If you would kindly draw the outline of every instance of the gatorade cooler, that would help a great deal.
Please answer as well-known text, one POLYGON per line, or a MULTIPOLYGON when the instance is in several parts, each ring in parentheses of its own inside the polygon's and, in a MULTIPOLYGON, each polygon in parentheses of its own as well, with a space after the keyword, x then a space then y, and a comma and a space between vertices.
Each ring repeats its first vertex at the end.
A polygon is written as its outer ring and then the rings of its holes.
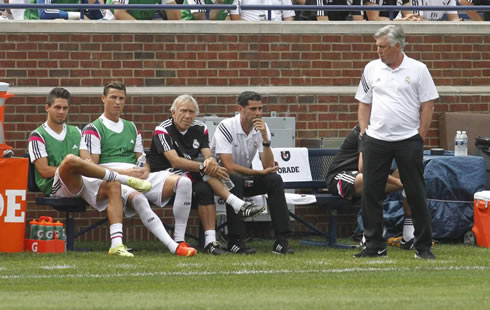
POLYGON ((24 252, 25 226, 25 219, 26 211, 28 159, 26 158, 0 158, 0 252, 24 252))
POLYGON ((490 191, 482 191, 474 194, 474 225, 472 231, 475 236, 477 245, 481 247, 485 247, 490 248, 490 191))

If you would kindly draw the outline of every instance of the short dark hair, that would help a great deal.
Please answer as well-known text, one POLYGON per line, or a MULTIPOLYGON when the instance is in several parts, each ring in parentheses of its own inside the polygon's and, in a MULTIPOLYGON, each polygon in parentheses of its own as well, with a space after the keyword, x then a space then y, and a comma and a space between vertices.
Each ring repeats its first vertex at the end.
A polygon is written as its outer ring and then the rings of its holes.
POLYGON ((119 81, 110 81, 104 85, 104 89, 103 93, 105 97, 106 96, 111 88, 123 91, 126 96, 126 87, 124 83, 119 81))
POLYGON ((262 101, 261 95, 253 91, 245 91, 241 93, 238 98, 238 104, 243 107, 246 107, 249 103, 249 101, 262 101))
POLYGON ((58 87, 54 88, 53 88, 48 95, 47 100, 48 107, 49 106, 51 106, 57 98, 65 99, 68 101, 70 101, 71 97, 71 95, 69 91, 64 88, 58 87))

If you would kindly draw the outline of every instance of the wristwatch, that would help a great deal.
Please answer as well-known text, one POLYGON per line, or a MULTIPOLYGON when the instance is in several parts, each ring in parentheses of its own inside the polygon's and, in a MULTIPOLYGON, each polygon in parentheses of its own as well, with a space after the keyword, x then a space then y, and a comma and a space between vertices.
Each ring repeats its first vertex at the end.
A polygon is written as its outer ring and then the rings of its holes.
POLYGON ((204 167, 205 169, 203 162, 200 162, 199 166, 200 172, 203 176, 204 174, 204 167))
POLYGON ((270 147, 271 146, 271 142, 269 141, 270 142, 265 143, 267 142, 263 142, 262 145, 265 147, 270 147))

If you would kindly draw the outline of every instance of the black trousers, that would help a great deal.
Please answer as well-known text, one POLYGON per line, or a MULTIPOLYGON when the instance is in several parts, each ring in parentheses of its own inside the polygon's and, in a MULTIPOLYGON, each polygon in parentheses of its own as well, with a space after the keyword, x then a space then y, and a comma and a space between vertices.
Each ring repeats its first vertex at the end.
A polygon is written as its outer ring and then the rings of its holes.
MULTIPOLYGON (((245 187, 245 179, 243 175, 239 174, 230 174, 230 177, 235 186, 231 191, 236 197, 243 199, 244 196, 252 196, 264 194, 268 194, 268 205, 273 227, 276 237, 280 235, 285 234, 291 231, 289 219, 289 214, 285 198, 283 182, 281 177, 278 174, 274 173, 273 174, 261 175, 257 175, 253 176, 253 187, 245 187)), ((226 205, 227 211, 227 217, 229 234, 231 238, 240 238, 245 232, 245 226, 243 220, 235 212, 231 206, 226 205)))
POLYGON ((423 172, 423 141, 419 134, 405 140, 393 142, 383 141, 364 135, 361 148, 363 159, 363 189, 361 203, 363 224, 365 228, 364 232, 368 248, 375 249, 386 248, 386 241, 382 238, 383 228, 383 202, 385 195, 384 191, 392 161, 395 158, 410 208, 415 230, 415 240, 414 247, 420 251, 430 249, 432 244, 432 235, 431 216, 426 201, 426 193, 423 172))

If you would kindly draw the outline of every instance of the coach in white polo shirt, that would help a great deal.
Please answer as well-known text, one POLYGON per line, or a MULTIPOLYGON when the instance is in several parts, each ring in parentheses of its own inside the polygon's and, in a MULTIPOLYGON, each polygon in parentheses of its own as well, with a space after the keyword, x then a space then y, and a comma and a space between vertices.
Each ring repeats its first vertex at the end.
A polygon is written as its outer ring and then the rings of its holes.
MULTIPOLYGON (((268 194, 268 206, 276 239, 272 251, 277 254, 291 254, 295 252, 289 247, 287 236, 290 230, 289 214, 285 198, 283 182, 281 176, 276 173, 278 169, 275 165, 271 147, 271 134, 266 123, 262 118, 263 105, 261 96, 257 92, 245 91, 238 97, 239 113, 235 117, 224 119, 218 126, 214 134, 211 144, 211 149, 218 157, 222 164, 228 171, 231 179, 235 185, 231 192, 239 198, 264 194, 268 194), (264 169, 256 170, 252 168, 252 161, 258 151, 264 169)), ((227 204, 227 216, 229 236, 228 251, 244 254, 252 254, 256 250, 246 247, 241 238, 245 232, 244 224, 241 218, 227 204)))
MULTIPOLYGON (((240 7, 237 7, 237 10, 232 10, 230 13, 232 20, 259 21, 268 20, 268 10, 240 10, 240 7)), ((274 5, 278 6, 285 5, 292 5, 292 0, 234 0, 233 3, 235 5, 274 5)), ((271 10, 271 21, 294 21, 295 12, 292 10, 271 10)))
POLYGON ((426 203, 426 194, 423 173, 423 147, 425 138, 431 123, 433 110, 433 100, 438 99, 438 93, 426 65, 405 55, 403 51, 405 44, 405 35, 401 26, 389 25, 378 30, 374 35, 379 59, 372 61, 366 65, 355 97, 359 102, 358 116, 361 129, 363 162, 363 175, 364 179, 361 206, 367 247, 355 257, 374 257, 387 255, 386 242, 383 237, 383 215, 382 202, 384 198, 384 189, 393 158, 397 163, 401 178, 411 210, 415 229, 415 240, 414 245, 416 258, 431 259, 435 258, 431 251, 432 239, 431 216, 426 203))

